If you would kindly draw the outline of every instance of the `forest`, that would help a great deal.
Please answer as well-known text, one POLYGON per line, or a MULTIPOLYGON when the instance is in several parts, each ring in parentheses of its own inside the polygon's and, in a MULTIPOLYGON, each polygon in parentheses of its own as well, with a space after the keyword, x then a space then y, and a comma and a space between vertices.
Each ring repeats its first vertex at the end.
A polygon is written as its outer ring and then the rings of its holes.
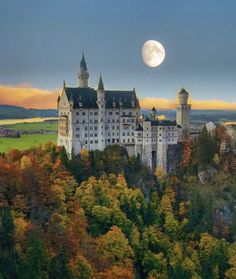
POLYGON ((175 173, 167 174, 159 166, 154 173, 140 161, 139 157, 129 157, 125 148, 115 145, 107 147, 103 152, 82 150, 79 155, 68 158, 64 148, 58 147, 51 143, 24 151, 14 149, 0 155, 0 278, 71 279, 109 279, 113 278, 124 279, 149 279, 186 278, 199 279, 236 278, 236 159, 231 140, 223 126, 218 126, 214 134, 209 134, 204 126, 197 140, 193 141, 186 137, 183 143, 183 152, 181 161, 175 173))

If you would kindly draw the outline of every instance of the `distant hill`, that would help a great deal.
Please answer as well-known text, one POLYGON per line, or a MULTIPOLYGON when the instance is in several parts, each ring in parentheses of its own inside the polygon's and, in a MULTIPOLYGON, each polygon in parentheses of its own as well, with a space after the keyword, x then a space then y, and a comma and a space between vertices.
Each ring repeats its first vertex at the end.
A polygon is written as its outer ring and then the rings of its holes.
MULTIPOLYGON (((205 122, 211 121, 215 123, 230 121, 236 121, 236 110, 191 110, 190 117, 190 122, 195 123, 207 123, 205 122)), ((176 116, 176 114, 175 110, 161 110, 161 109, 157 111, 158 116, 159 115, 164 115, 167 117, 166 118, 174 120, 176 116)), ((146 115, 149 113, 149 110, 145 109, 141 111, 146 115)))
POLYGON ((27 109, 19 106, 5 105, 0 105, 0 119, 18 119, 25 118, 44 117, 57 117, 58 115, 57 109, 27 109))

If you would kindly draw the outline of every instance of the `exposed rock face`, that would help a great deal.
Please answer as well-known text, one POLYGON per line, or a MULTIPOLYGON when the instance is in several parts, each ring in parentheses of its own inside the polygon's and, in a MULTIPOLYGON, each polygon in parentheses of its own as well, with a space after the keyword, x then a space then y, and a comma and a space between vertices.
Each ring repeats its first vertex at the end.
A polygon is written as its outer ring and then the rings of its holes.
POLYGON ((167 154, 167 172, 170 173, 177 171, 177 170, 179 167, 182 157, 183 147, 182 143, 177 143, 179 144, 172 145, 168 145, 167 154))
POLYGON ((213 168, 208 168, 204 170, 198 171, 198 175, 199 181, 203 184, 205 184, 210 181, 213 176, 217 173, 216 169, 212 167, 213 168))

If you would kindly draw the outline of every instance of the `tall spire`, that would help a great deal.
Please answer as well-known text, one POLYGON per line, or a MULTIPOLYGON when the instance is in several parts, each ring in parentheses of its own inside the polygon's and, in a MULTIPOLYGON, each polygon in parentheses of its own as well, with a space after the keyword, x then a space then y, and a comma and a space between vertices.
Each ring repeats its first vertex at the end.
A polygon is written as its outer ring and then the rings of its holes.
POLYGON ((85 59, 84 53, 83 53, 78 74, 79 83, 79 87, 84 88, 88 87, 88 84, 89 74, 87 70, 87 65, 85 59))
POLYGON ((84 54, 84 51, 82 57, 80 64, 80 68, 86 71, 87 71, 87 66, 84 54))
POLYGON ((101 91, 105 91, 104 88, 104 86, 101 73, 100 72, 100 76, 98 85, 98 89, 96 90, 101 91))

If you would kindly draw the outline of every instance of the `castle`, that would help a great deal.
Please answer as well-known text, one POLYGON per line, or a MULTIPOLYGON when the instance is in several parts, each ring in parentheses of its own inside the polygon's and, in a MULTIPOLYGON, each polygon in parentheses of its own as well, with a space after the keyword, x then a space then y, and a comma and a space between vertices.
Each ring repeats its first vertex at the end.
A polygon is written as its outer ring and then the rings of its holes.
POLYGON ((157 166, 161 166, 164 170, 168 171, 167 161, 169 148, 177 145, 182 139, 182 135, 189 127, 189 114, 191 107, 188 103, 188 92, 183 88, 178 94, 179 105, 177 105, 176 116, 176 121, 164 120, 158 120, 156 109, 153 107, 148 117, 141 117, 141 110, 139 101, 136 95, 135 89, 129 91, 109 90, 105 90, 101 74, 97 89, 90 88, 88 84, 89 74, 85 58, 83 53, 78 74, 79 83, 77 87, 67 87, 64 81, 62 92, 58 98, 57 104, 59 113, 59 124, 57 145, 64 146, 68 154, 78 154, 81 149, 94 150, 104 150, 105 146, 117 144, 125 147, 130 155, 140 156, 141 160, 154 170, 157 166))

